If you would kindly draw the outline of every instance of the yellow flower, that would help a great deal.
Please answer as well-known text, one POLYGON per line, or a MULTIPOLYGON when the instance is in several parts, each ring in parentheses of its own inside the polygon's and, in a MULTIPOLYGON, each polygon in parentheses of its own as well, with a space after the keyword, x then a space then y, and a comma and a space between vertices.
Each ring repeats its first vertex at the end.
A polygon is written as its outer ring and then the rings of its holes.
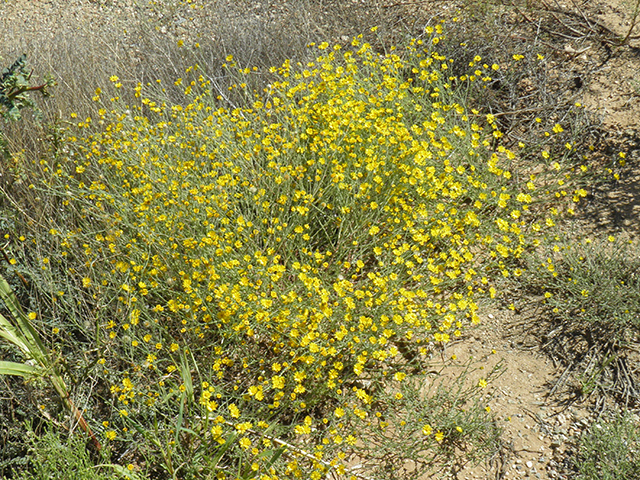
POLYGON ((279 389, 283 389, 285 385, 285 381, 284 377, 280 376, 276 376, 272 377, 272 384, 274 388, 279 389))
POLYGON ((396 372, 394 375, 394 379, 398 381, 402 381, 406 376, 406 373, 402 372, 396 372))
POLYGON ((240 411, 237 406, 233 403, 228 406, 228 407, 231 417, 235 418, 239 418, 240 414, 240 411))

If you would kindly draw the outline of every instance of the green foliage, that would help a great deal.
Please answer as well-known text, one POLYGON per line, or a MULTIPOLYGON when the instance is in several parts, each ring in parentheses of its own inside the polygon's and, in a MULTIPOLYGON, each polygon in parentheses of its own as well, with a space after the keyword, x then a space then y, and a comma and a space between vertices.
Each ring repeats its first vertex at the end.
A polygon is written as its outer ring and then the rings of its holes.
MULTIPOLYGON (((40 115, 40 111, 30 98, 29 92, 38 91, 44 96, 49 96, 48 88, 56 84, 52 78, 47 77, 44 84, 37 86, 30 86, 31 72, 27 70, 27 59, 26 54, 22 54, 10 67, 3 69, 0 75, 0 117, 11 121, 15 121, 19 119, 21 115, 21 110, 25 108, 35 108, 36 115, 40 115)), ((8 157, 8 143, 2 131, 0 129, 0 152, 4 157, 8 157)))
POLYGON ((611 236, 607 239, 589 240, 567 244, 562 244, 539 250, 531 261, 527 282, 545 296, 549 313, 561 324, 571 325, 584 330, 595 343, 604 344, 616 344, 635 337, 640 328, 640 259, 638 246, 635 242, 611 236))
POLYGON ((105 480, 109 479, 128 480, 138 480, 143 477, 133 471, 123 467, 106 463, 107 458, 103 456, 102 461, 97 465, 87 449, 84 441, 76 435, 70 435, 65 438, 60 434, 50 430, 39 436, 29 429, 28 436, 30 443, 28 460, 30 465, 14 472, 13 478, 17 480, 105 480))
POLYGON ((318 58, 304 66, 287 63, 257 74, 228 60, 224 76, 234 84, 221 90, 201 68, 191 68, 172 85, 185 93, 177 103, 138 84, 132 105, 122 105, 123 82, 113 75, 113 98, 104 101, 98 88, 94 98, 99 111, 75 124, 64 139, 56 135, 55 153, 26 172, 40 222, 30 221, 31 209, 25 209, 21 237, 13 238, 12 251, 33 284, 39 309, 52 315, 51 339, 93 384, 103 386, 100 396, 87 391, 89 411, 102 421, 105 442, 150 468, 156 478, 319 478, 343 474, 361 475, 350 464, 360 457, 366 474, 398 475, 410 460, 426 472, 444 474, 465 462, 479 462, 499 449, 499 432, 481 397, 486 378, 468 385, 466 374, 444 376, 438 356, 445 344, 478 319, 478 299, 495 295, 494 277, 519 275, 522 253, 537 246, 562 213, 583 195, 575 183, 573 146, 556 145, 563 127, 556 124, 539 159, 529 163, 504 145, 495 115, 485 115, 469 106, 469 92, 484 91, 502 66, 484 64, 478 55, 471 63, 439 54, 436 47, 446 41, 440 24, 404 47, 380 54, 358 36, 349 47, 318 44, 318 58), (256 75, 275 79, 264 92, 249 89, 256 75), (430 382, 434 367, 439 381, 430 382))
POLYGON ((486 403, 488 399, 482 390, 503 372, 499 363, 492 371, 484 372, 484 377, 477 378, 483 367, 477 363, 460 364, 453 359, 442 368, 435 369, 427 376, 411 375, 404 379, 398 391, 379 395, 378 402, 385 405, 384 414, 373 421, 362 421, 359 427, 367 440, 355 448, 362 466, 373 473, 372 478, 383 478, 388 480, 414 478, 433 478, 445 466, 454 470, 466 465, 476 465, 500 450, 500 431, 486 403))
POLYGON ((18 120, 20 117, 20 111, 25 108, 35 108, 36 106, 29 96, 29 92, 38 91, 44 96, 48 96, 49 92, 48 88, 56 84, 52 78, 47 78, 44 84, 37 86, 30 86, 30 80, 32 72, 27 70, 27 59, 26 54, 23 54, 9 67, 2 70, 0 78, 0 116, 12 120, 18 120))
POLYGON ((629 374, 626 366, 630 360, 628 347, 637 342, 640 334, 640 260, 637 242, 620 237, 609 236, 601 239, 570 242, 562 241, 557 236, 555 242, 538 249, 527 258, 527 267, 519 280, 517 288, 540 299, 543 305, 543 320, 537 323, 538 334, 549 351, 563 359, 575 371, 575 392, 585 397, 598 392, 615 396, 620 401, 627 404, 633 391, 634 380, 629 374))
POLYGON ((96 448, 100 450, 100 444, 93 435, 82 415, 69 396, 69 392, 61 372, 44 345, 38 333, 31 322, 38 316, 33 312, 28 315, 24 312, 13 291, 4 277, 0 274, 0 298, 10 314, 9 319, 0 313, 0 337, 18 349, 26 359, 26 363, 0 361, 0 375, 10 375, 28 378, 37 377, 44 377, 48 379, 63 403, 70 411, 79 423, 82 429, 90 435, 96 448))
POLYGON ((0 313, 0 337, 17 347, 29 360, 33 360, 37 366, 26 364, 19 364, 11 362, 0 362, 0 374, 8 375, 31 376, 39 373, 44 374, 52 365, 49 355, 38 334, 31 324, 30 319, 24 312, 10 286, 4 277, 0 275, 0 297, 10 314, 11 321, 0 313))
POLYGON ((612 419, 598 421, 592 425, 588 432, 584 434, 580 441, 580 446, 576 465, 579 472, 578 480, 634 480, 640 477, 640 426, 636 415, 625 414, 614 414, 612 419))

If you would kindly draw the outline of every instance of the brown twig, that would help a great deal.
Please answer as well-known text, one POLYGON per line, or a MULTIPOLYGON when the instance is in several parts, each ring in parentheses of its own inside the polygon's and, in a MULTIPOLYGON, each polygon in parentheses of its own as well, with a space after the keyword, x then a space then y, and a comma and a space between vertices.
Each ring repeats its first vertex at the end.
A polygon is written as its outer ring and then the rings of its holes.
POLYGON ((83 416, 82 413, 68 395, 66 396, 65 402, 79 426, 89 437, 96 451, 99 452, 101 451, 102 447, 100 443, 83 416))

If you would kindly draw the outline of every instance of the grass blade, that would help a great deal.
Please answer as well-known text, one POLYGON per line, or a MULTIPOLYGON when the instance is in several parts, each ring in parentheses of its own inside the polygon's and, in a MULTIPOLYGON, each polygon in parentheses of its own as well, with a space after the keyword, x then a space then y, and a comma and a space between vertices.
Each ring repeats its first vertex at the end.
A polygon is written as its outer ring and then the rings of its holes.
POLYGON ((18 332, 12 323, 2 315, 0 313, 0 337, 4 339, 18 347, 22 352, 26 354, 29 350, 27 344, 23 341, 18 332))
MULTIPOLYGON (((30 322, 29 319, 22 309, 15 295, 10 286, 4 277, 0 274, 0 296, 11 313, 17 324, 17 327, 22 335, 22 342, 15 344, 22 350, 24 354, 33 359, 45 367, 49 364, 47 351, 38 334, 30 322)), ((18 333, 14 326, 14 336, 18 333)), ((5 317, 5 322, 8 322, 5 317)))
POLYGON ((26 364, 4 361, 0 361, 0 375, 7 375, 27 377, 32 376, 36 376, 42 372, 41 368, 26 364))
POLYGON ((0 374, 21 376, 25 377, 31 375, 42 375, 46 376, 60 397, 65 406, 69 410, 80 426, 90 437, 97 451, 101 449, 100 444, 80 411, 69 396, 69 392, 62 376, 49 356, 48 351, 40 339, 39 335, 22 309, 11 287, 4 277, 0 274, 0 297, 10 312, 17 326, 0 314, 0 338, 3 338, 18 347, 27 359, 36 361, 38 366, 8 362, 0 362, 0 374))

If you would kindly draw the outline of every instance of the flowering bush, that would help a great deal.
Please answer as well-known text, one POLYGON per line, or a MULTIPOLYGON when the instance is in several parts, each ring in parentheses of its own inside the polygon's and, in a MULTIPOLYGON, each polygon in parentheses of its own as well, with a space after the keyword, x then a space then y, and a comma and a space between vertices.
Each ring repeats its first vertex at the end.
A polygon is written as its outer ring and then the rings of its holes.
POLYGON ((441 388, 427 401, 421 393, 442 346, 478 320, 478 298, 495 295, 492 278, 521 274, 519 257, 538 242, 571 199, 578 201, 584 189, 568 190, 574 165, 543 155, 550 165, 516 165, 518 155, 504 146, 493 115, 483 115, 465 105, 470 86, 487 84, 500 65, 486 65, 476 56, 466 76, 449 75, 454 61, 433 50, 443 37, 440 25, 406 47, 381 54, 356 37, 349 48, 319 44, 317 61, 304 65, 286 64, 269 72, 277 79, 263 92, 248 92, 246 79, 255 72, 238 68, 229 57, 226 68, 239 79, 227 94, 214 94, 205 72, 194 66, 175 84, 184 86, 185 104, 167 104, 138 85, 134 94, 140 103, 123 108, 116 93, 124 86, 112 76, 116 96, 104 102, 97 90, 98 116, 77 122, 78 132, 67 137, 68 156, 41 161, 41 175, 30 187, 48 198, 48 236, 40 243, 38 275, 51 294, 50 303, 73 328, 55 332, 60 342, 77 330, 96 353, 93 375, 109 381, 114 414, 104 422, 104 437, 115 447, 125 444, 173 477, 260 478, 325 478, 330 471, 355 476, 384 471, 387 477, 420 451, 418 467, 429 472, 451 461, 452 452, 467 452, 470 460, 489 449, 497 431, 479 399, 486 380, 469 387, 460 376, 456 388, 441 388), (353 465, 357 455, 364 467, 358 471, 353 465))

